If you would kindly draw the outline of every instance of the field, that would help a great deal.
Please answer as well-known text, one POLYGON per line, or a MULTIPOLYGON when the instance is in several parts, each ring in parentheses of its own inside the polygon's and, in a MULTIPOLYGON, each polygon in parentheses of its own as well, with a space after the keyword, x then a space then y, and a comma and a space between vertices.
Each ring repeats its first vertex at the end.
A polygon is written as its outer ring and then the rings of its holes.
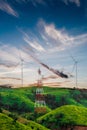
POLYGON ((12 130, 16 130, 17 128, 23 130, 27 129, 32 130, 44 130, 48 129, 52 130, 56 129, 60 130, 65 126, 87 126, 87 90, 85 89, 78 89, 60 88, 52 88, 45 86, 44 86, 46 106, 46 110, 47 109, 46 113, 39 114, 34 112, 35 91, 36 89, 35 87, 23 88, 14 88, 16 89, 8 88, 0 88, 0 124, 1 128, 0 130, 10 130, 12 127, 12 130), (10 126, 11 125, 11 127, 7 127, 10 126))

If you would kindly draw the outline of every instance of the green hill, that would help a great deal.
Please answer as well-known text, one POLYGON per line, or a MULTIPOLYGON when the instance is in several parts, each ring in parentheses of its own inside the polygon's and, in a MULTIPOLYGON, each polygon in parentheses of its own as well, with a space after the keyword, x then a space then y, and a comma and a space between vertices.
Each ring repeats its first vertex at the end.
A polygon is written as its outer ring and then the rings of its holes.
MULTIPOLYGON (((34 106, 35 98, 35 94, 31 91, 33 91, 33 88, 24 88, 12 89, 8 88, 10 89, 6 88, 8 89, 4 88, 0 88, 0 105, 1 107, 10 111, 14 111, 20 113, 34 112, 34 106)), ((51 109, 47 107, 47 111, 50 111, 51 109)))
MULTIPOLYGON (((10 88, 0 88, 0 104, 1 108, 7 110, 11 112, 15 112, 20 115, 29 120, 34 120, 38 117, 42 115, 36 115, 36 113, 34 113, 34 107, 35 97, 35 93, 36 87, 29 87, 27 88, 18 88, 14 89, 10 88)), ((87 107, 87 90, 81 89, 77 89, 61 88, 52 88, 44 86, 45 95, 45 99, 47 107, 47 112, 51 112, 50 111, 64 105, 74 105, 83 107, 87 107)))
POLYGON ((54 109, 63 105, 71 105, 82 106, 87 107, 87 90, 85 89, 77 89, 63 88, 53 88, 45 87, 44 90, 45 88, 46 95, 46 99, 45 99, 48 106, 52 109, 54 109))
POLYGON ((15 121, 11 118, 5 115, 0 113, 0 130, 33 130, 31 128, 24 125, 18 122, 13 122, 15 121))
MULTIPOLYGON (((60 88, 54 88, 46 87, 44 86, 45 95, 45 99, 48 106, 49 107, 52 109, 54 109, 60 106, 65 105, 70 105, 68 104, 73 105, 82 105, 86 107, 87 107, 87 90, 81 89, 76 89, 60 88)), ((12 107, 13 105, 18 107, 18 104, 23 105, 26 107, 28 107, 24 109, 26 110, 24 111, 27 111, 27 108, 29 109, 28 110, 33 111, 34 107, 35 95, 35 89, 37 88, 33 87, 28 87, 30 88, 22 88, 10 89, 0 88, 0 97, 2 101, 2 105, 7 107, 6 105, 9 105, 9 107, 12 107), (27 104, 31 104, 28 106, 27 105, 27 104), (14 105, 15 104, 17 105, 14 105)), ((14 108, 13 106, 12 110, 14 108)))
MULTIPOLYGON (((25 125, 17 121, 15 121, 11 118, 7 116, 4 114, 0 113, 0 130, 50 130, 45 127, 41 126, 41 125, 36 123, 32 121, 26 121, 28 122, 24 124, 27 124, 25 125)), ((22 120, 23 120, 23 119, 22 118, 22 120)))
POLYGON ((30 127, 34 130, 51 130, 33 121, 27 120, 25 118, 19 117, 18 121, 22 123, 22 124, 26 124, 25 125, 30 127))
POLYGON ((1 98, 2 102, 2 106, 5 108, 7 108, 11 111, 17 111, 21 112, 25 111, 26 112, 35 110, 34 109, 34 103, 28 98, 24 95, 19 92, 11 91, 6 91, 8 92, 4 91, 6 92, 1 92, 1 96, 2 100, 1 98))
POLYGON ((46 127, 52 129, 52 130, 63 126, 71 126, 75 125, 74 126, 78 125, 83 126, 87 126, 87 108, 83 107, 76 106, 72 105, 67 105, 60 107, 46 114, 45 115, 38 118, 37 121, 38 122, 45 126, 46 127))
MULTIPOLYGON (((49 108, 50 107, 52 109, 54 109, 63 105, 71 105, 82 106, 87 107, 87 89, 80 89, 66 88, 57 88, 44 86, 45 98, 46 102, 49 108)), ((35 91, 35 87, 32 87, 33 92, 35 91)))
MULTIPOLYGON (((45 99, 47 107, 47 114, 43 113, 42 114, 36 113, 34 111, 35 93, 36 88, 35 87, 23 88, 18 88, 14 89, 10 88, 0 88, 0 111, 7 115, 7 116, 0 114, 1 115, 0 126, 2 126, 0 130, 9 130, 9 126, 12 125, 13 129, 12 130, 16 129, 16 125, 19 129, 23 130, 19 127, 23 127, 23 129, 24 130, 28 127, 27 130, 28 130, 29 127, 31 128, 29 130, 45 130, 46 128, 42 127, 44 126, 51 129, 53 130, 57 128, 57 129, 65 125, 65 126, 70 125, 82 125, 87 126, 87 107, 87 90, 85 89, 78 89, 60 88, 54 88, 46 87, 44 86, 45 95, 45 99), (27 118, 27 121, 27 123, 20 122, 19 124, 18 121, 15 121, 14 123, 14 119, 12 116, 17 115, 17 117, 27 118), (40 125, 34 122, 33 121, 36 121, 36 118, 38 122, 42 124, 43 126, 40 125), (31 121, 28 121, 28 120, 33 120, 31 121), (7 124, 11 123, 10 124, 10 125, 7 124), (10 117, 8 117, 9 115, 10 117), (12 118, 10 118, 11 116, 12 118), (7 119, 9 118, 9 120, 7 119), (42 116, 43 115, 45 116, 42 116), (5 119, 7 120, 4 120, 5 119)), ((22 120, 23 122, 23 119, 22 120)))

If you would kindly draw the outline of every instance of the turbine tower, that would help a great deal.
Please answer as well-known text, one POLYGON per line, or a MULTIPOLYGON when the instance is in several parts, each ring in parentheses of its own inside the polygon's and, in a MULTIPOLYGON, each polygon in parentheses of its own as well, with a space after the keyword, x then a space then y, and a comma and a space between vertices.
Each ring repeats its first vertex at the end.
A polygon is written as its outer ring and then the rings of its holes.
POLYGON ((78 86, 78 78, 77 80, 78 76, 77 78, 78 74, 77 75, 78 68, 77 70, 78 65, 77 67, 78 61, 71 55, 72 61, 73 59, 74 63, 73 71, 75 67, 75 72, 76 70, 75 74, 76 72, 75 76, 76 74, 75 79, 76 77, 75 82, 75 88, 79 87, 78 86))
POLYGON ((21 55, 20 50, 19 51, 19 56, 21 63, 21 82, 22 88, 24 83, 23 80, 23 63, 24 61, 21 55))
POLYGON ((23 88, 23 61, 25 60, 21 59, 21 82, 23 88))

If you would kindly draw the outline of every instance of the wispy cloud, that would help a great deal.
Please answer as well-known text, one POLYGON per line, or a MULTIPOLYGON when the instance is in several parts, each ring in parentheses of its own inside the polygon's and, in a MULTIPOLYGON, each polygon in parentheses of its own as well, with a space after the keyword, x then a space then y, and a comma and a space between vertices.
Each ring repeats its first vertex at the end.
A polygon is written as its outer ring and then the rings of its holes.
POLYGON ((68 80, 67 81, 57 82, 59 81, 51 82, 53 81, 48 82, 44 82, 44 85, 47 85, 51 87, 64 87, 68 85, 65 85, 71 82, 68 80))
POLYGON ((41 20, 38 22, 39 32, 43 40, 44 44, 44 47, 45 45, 47 50, 48 48, 48 50, 53 52, 54 51, 61 51, 66 49, 69 48, 81 45, 82 44, 86 43, 87 39, 87 33, 74 36, 70 35, 67 31, 67 30, 63 28, 64 29, 57 29, 54 24, 47 24, 42 20, 41 20))
POLYGON ((23 35, 23 39, 30 47, 31 51, 35 52, 34 51, 40 52, 44 52, 45 50, 43 46, 42 46, 40 41, 39 38, 38 38, 33 34, 28 34, 23 31, 24 30, 18 29, 23 35))
POLYGON ((8 2, 4 0, 0 0, 0 10, 1 10, 5 12, 10 15, 17 17, 20 16, 18 14, 11 6, 8 2))
MULTIPOLYGON (((18 67, 12 71, 2 72, 1 71, 0 75, 13 74, 18 74, 16 75, 17 77, 19 73, 19 76, 21 72, 21 68, 19 67, 18 67)), ((24 74, 25 72, 28 73, 26 72, 31 72, 35 70, 31 68, 32 69, 26 68, 24 68, 23 70, 24 74)))
POLYGON ((69 78, 69 76, 68 75, 64 73, 59 71, 59 70, 52 68, 45 64, 36 57, 35 54, 31 54, 29 50, 27 49, 29 48, 24 48, 26 47, 23 48, 25 52, 29 54, 29 56, 31 56, 34 61, 37 62, 37 63, 45 68, 57 76, 63 78, 69 78))
POLYGON ((9 77, 0 77, 0 79, 10 79, 17 80, 21 80, 21 78, 9 77))
POLYGON ((37 4, 46 5, 46 4, 45 0, 31 0, 31 2, 32 2, 35 7, 37 4))
POLYGON ((51 79, 57 79, 58 77, 59 76, 51 75, 46 77, 43 76, 42 79, 43 80, 45 81, 51 79))
MULTIPOLYGON (((33 6, 37 7, 35 6, 39 5, 44 5, 42 6, 50 5, 48 3, 50 2, 53 6, 54 0, 47 0, 49 1, 43 0, 15 0, 16 2, 22 4, 20 3, 25 3, 25 4, 30 2, 34 5, 33 6)), ((62 1, 67 5, 69 5, 69 3, 72 3, 77 4, 75 5, 79 7, 80 5, 80 0, 59 0, 62 1)))
POLYGON ((0 47, 0 68, 3 67, 1 68, 5 67, 10 68, 15 67, 20 64, 21 60, 20 62, 21 59, 20 58, 24 59, 24 62, 29 62, 30 61, 31 62, 32 61, 30 57, 29 58, 29 54, 28 56, 24 51, 20 50, 17 48, 13 46, 2 44, 0 47), (21 54, 21 58, 20 56, 21 54))
POLYGON ((63 0, 63 2, 67 5, 68 5, 70 1, 70 3, 75 3, 79 8, 80 4, 80 0, 63 0))
POLYGON ((32 6, 37 6, 38 4, 42 5, 46 5, 46 1, 44 0, 15 0, 16 2, 22 4, 20 3, 25 3, 25 4, 30 2, 34 5, 32 6))
POLYGON ((40 52, 45 51, 43 47, 37 42, 34 40, 32 41, 30 40, 26 37, 24 37, 24 41, 29 44, 32 48, 40 52))
POLYGON ((68 50, 66 49, 70 49, 81 46, 81 45, 86 44, 87 38, 87 33, 85 33, 78 35, 70 35, 66 29, 64 28, 59 29, 55 27, 55 24, 51 23, 52 24, 47 24, 46 22, 41 19, 41 20, 38 21, 37 28, 37 33, 35 30, 35 33, 33 32, 28 31, 26 34, 25 31, 19 29, 19 30, 22 34, 22 37, 25 42, 27 46, 27 49, 33 54, 38 55, 36 56, 41 56, 43 53, 43 57, 46 57, 46 54, 48 58, 50 56, 47 54, 54 54, 58 52, 62 52, 68 50))
POLYGON ((4 61, 0 61, 0 68, 1 66, 4 67, 10 68, 18 66, 19 65, 13 62, 7 61, 8 60, 4 61))

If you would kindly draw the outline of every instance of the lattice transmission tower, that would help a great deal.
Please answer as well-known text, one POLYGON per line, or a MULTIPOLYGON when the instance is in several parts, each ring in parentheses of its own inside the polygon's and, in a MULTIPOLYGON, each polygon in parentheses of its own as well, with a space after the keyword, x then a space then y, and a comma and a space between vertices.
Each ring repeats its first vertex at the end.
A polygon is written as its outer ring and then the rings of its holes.
POLYGON ((42 78, 41 71, 42 70, 38 69, 38 79, 36 87, 35 96, 35 109, 34 109, 36 113, 45 113, 46 112, 46 108, 45 95, 43 87, 42 78))

